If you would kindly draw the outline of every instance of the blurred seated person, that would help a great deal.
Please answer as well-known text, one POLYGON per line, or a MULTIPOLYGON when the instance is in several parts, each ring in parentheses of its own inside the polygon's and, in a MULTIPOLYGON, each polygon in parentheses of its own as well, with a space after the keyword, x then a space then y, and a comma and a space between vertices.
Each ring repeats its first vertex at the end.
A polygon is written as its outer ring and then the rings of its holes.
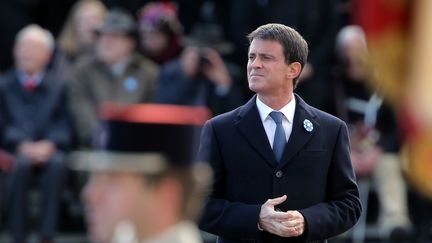
POLYGON ((84 202, 89 235, 92 242, 103 243, 109 242, 124 243, 142 242, 151 243, 199 243, 203 242, 194 220, 201 208, 202 203, 211 180, 210 168, 204 163, 194 163, 195 151, 198 144, 199 131, 202 125, 209 117, 208 109, 160 105, 145 105, 122 106, 119 110, 113 109, 105 113, 106 128, 103 132, 107 134, 107 139, 101 140, 100 149, 84 152, 75 152, 71 158, 73 169, 91 171, 90 178, 82 192, 84 202))
POLYGON ((76 62, 71 79, 69 89, 70 107, 77 137, 79 147, 90 147, 92 135, 99 129, 99 123, 97 115, 99 105, 105 101, 109 101, 123 103, 138 103, 147 102, 153 99, 154 92, 158 73, 158 68, 156 64, 136 53, 137 39, 137 31, 136 24, 132 16, 124 10, 120 9, 113 9, 108 12, 103 24, 97 31, 98 35, 95 48, 95 55, 82 57, 76 62))
POLYGON ((242 104, 244 98, 243 91, 240 82, 244 75, 235 64, 223 60, 222 56, 231 52, 233 47, 232 45, 224 40, 222 30, 219 26, 211 24, 197 24, 193 29, 189 37, 184 38, 185 47, 180 57, 164 65, 161 69, 155 102, 168 104, 191 105, 207 106, 215 115, 232 110, 242 104))
POLYGON ((160 65, 161 65, 179 56, 181 52, 181 45, 180 41, 182 34, 182 26, 177 17, 177 10, 175 5, 168 1, 163 2, 151 2, 145 5, 140 11, 138 18, 140 41, 140 49, 143 55, 160 65))
POLYGON ((84 54, 93 53, 97 36, 96 31, 102 24, 107 10, 103 3, 99 0, 80 0, 74 4, 65 23, 62 31, 58 39, 58 45, 60 49, 70 61, 75 61, 80 56, 84 54))
POLYGON ((41 208, 39 216, 40 221, 39 228, 41 242, 51 242, 55 234, 58 220, 59 199, 65 175, 64 156, 70 144, 70 128, 66 111, 66 96, 64 82, 46 69, 54 48, 54 39, 50 32, 36 25, 29 25, 20 31, 16 37, 14 49, 15 68, 4 75, 0 81, 0 117, 2 117, 4 129, 2 144, 15 158, 15 164, 10 172, 8 194, 8 220, 14 242, 25 242, 27 230, 28 192, 33 181, 37 179, 41 197, 41 208))
POLYGON ((379 226, 383 237, 388 237, 403 232, 408 233, 410 226, 410 221, 408 213, 406 185, 402 175, 401 159, 399 154, 400 144, 399 128, 393 110, 379 94, 378 90, 374 90, 368 80, 369 76, 366 65, 367 46, 363 30, 357 26, 346 26, 338 33, 336 45, 339 62, 337 73, 336 94, 338 115, 348 124, 352 149, 351 157, 354 168, 358 177, 371 176, 375 183, 380 206, 379 226))

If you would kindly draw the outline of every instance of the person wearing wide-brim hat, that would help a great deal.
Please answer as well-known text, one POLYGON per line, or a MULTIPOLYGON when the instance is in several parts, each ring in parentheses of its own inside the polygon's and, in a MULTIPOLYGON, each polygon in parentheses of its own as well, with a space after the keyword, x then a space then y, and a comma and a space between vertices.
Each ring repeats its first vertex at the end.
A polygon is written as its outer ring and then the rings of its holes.
POLYGON ((205 196, 203 193, 211 180, 211 173, 206 164, 193 161, 201 126, 210 115, 206 108, 165 105, 142 104, 138 105, 117 105, 109 104, 102 106, 101 112, 105 128, 97 138, 100 149, 89 151, 78 151, 71 154, 71 168, 78 170, 91 171, 91 176, 82 193, 85 206, 88 231, 93 242, 167 242, 189 243, 202 242, 198 229, 192 221, 199 211, 201 200, 205 196))

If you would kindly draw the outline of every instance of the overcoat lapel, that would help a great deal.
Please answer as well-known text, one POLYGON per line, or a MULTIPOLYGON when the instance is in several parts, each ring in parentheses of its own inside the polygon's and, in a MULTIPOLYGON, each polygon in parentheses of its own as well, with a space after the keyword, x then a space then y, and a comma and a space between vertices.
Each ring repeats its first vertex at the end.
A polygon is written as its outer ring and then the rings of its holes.
POLYGON ((281 161, 278 165, 278 169, 287 166, 291 161, 295 154, 296 155, 299 150, 303 148, 319 129, 319 123, 315 120, 316 116, 309 106, 297 95, 295 95, 296 101, 296 107, 293 122, 292 132, 290 136, 289 140, 286 145, 281 161), (304 126, 304 120, 309 120, 313 125, 313 131, 307 131, 304 126))
POLYGON ((273 151, 270 145, 262 123, 259 114, 258 110, 256 106, 256 95, 251 99, 243 106, 239 112, 237 119, 234 121, 234 125, 251 146, 255 150, 256 150, 271 167, 275 168, 277 164, 273 151))

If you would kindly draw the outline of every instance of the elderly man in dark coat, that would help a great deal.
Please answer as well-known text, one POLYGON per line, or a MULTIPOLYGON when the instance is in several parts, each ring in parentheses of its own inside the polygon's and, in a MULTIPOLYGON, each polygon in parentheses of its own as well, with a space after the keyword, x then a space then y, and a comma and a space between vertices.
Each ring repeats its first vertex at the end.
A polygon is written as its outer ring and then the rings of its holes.
POLYGON ((8 218, 11 224, 12 235, 15 242, 24 242, 26 234, 26 216, 27 204, 26 198, 33 177, 39 179, 42 202, 42 208, 40 216, 40 232, 42 241, 52 241, 56 230, 59 200, 65 169, 63 162, 64 154, 70 143, 70 131, 66 111, 66 104, 64 82, 45 69, 52 54, 54 42, 52 35, 47 31, 36 25, 29 25, 17 34, 14 51, 16 66, 13 70, 5 74, 0 81, 0 114, 4 124, 4 131, 2 142, 5 148, 15 156, 16 163, 10 174, 10 181, 8 218))

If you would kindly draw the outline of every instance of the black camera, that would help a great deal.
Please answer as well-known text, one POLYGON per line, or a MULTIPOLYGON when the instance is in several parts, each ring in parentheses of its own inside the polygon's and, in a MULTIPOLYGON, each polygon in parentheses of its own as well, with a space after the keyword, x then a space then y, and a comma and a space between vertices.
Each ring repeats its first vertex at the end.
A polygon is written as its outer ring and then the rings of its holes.
POLYGON ((203 49, 199 49, 198 51, 199 59, 198 64, 199 70, 203 70, 202 69, 207 67, 211 65, 211 63, 207 56, 207 52, 203 49))

